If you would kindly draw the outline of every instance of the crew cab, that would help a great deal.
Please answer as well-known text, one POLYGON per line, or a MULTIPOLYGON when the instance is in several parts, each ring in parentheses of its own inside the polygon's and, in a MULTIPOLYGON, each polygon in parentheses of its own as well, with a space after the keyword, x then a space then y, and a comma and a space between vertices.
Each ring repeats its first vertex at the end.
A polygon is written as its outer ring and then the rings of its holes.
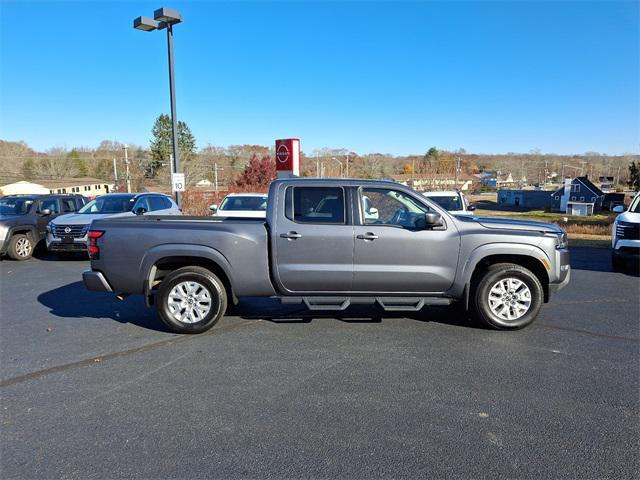
POLYGON ((152 216, 95 220, 89 232, 91 268, 83 273, 84 284, 91 290, 144 295, 148 305, 155 304, 161 320, 174 332, 197 333, 211 328, 225 313, 228 302, 237 302, 240 297, 276 297, 286 304, 304 304, 310 310, 343 310, 354 304, 375 304, 387 311, 417 311, 428 305, 448 305, 458 302, 491 327, 502 329, 521 328, 531 323, 552 293, 569 283, 570 271, 566 234, 559 227, 550 224, 499 219, 454 216, 424 196, 403 185, 386 181, 307 179, 282 179, 272 182, 269 190, 266 220, 255 219, 152 216))

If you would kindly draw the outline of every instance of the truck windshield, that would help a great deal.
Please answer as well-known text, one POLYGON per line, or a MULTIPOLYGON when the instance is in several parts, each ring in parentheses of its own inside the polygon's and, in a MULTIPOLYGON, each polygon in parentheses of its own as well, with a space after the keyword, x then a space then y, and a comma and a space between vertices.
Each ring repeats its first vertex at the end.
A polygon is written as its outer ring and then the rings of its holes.
POLYGON ((115 196, 102 196, 90 202, 80 209, 77 213, 84 214, 96 214, 119 213, 128 212, 132 210, 135 199, 135 195, 119 195, 115 196))
POLYGON ((267 197, 259 196, 235 196, 231 197, 226 197, 221 204, 219 208, 222 210, 235 211, 243 210, 256 211, 266 211, 267 205, 267 197))
POLYGON ((5 198, 0 200, 0 215, 23 215, 28 213, 30 209, 34 202, 33 199, 5 198))
POLYGON ((428 196, 428 198, 443 208, 449 211, 463 210, 463 206, 459 196, 428 196))

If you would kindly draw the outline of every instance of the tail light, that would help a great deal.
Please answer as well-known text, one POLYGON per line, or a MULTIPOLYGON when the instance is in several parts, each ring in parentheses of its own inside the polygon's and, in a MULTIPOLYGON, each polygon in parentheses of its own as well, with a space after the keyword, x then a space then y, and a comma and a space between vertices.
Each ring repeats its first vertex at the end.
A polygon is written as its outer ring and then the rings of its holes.
POLYGON ((88 253, 91 260, 95 260, 99 259, 100 250, 97 244, 97 239, 103 236, 105 232, 97 230, 90 230, 87 235, 89 240, 88 247, 88 253))

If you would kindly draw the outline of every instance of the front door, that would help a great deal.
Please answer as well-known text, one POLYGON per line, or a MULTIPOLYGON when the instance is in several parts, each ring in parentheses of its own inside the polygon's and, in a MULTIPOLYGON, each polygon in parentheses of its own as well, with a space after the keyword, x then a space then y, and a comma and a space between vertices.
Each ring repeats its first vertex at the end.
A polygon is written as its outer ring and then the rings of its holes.
POLYGON ((46 235, 46 227, 49 222, 55 218, 60 215, 60 210, 59 203, 57 198, 50 198, 48 199, 44 199, 39 201, 37 207, 37 227, 39 238, 44 238, 46 235), (47 209, 51 211, 49 215, 42 215, 42 211, 47 209))
POLYGON ((285 215, 279 215, 273 235, 276 247, 273 253, 273 263, 276 279, 281 289, 291 292, 342 292, 351 290, 353 269, 354 228, 348 217, 346 203, 346 192, 344 188, 338 187, 308 186, 289 186, 285 193, 285 215))
POLYGON ((459 235, 452 221, 444 218, 445 225, 428 230, 424 228, 424 213, 430 210, 430 206, 402 191, 386 188, 361 188, 359 196, 361 225, 355 226, 354 269, 353 290, 359 292, 437 293, 446 291, 453 283, 456 273, 460 243, 459 235))

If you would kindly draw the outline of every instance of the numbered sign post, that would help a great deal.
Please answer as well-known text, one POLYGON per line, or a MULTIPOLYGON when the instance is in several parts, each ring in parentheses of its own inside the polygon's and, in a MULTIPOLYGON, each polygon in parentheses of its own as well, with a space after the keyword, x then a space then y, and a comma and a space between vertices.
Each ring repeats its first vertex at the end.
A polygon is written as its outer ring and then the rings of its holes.
POLYGON ((172 192, 184 192, 185 190, 185 174, 183 173, 173 173, 172 176, 172 192))
POLYGON ((300 139, 279 139, 275 141, 276 164, 277 174, 278 178, 287 178, 299 176, 300 148, 300 139))

